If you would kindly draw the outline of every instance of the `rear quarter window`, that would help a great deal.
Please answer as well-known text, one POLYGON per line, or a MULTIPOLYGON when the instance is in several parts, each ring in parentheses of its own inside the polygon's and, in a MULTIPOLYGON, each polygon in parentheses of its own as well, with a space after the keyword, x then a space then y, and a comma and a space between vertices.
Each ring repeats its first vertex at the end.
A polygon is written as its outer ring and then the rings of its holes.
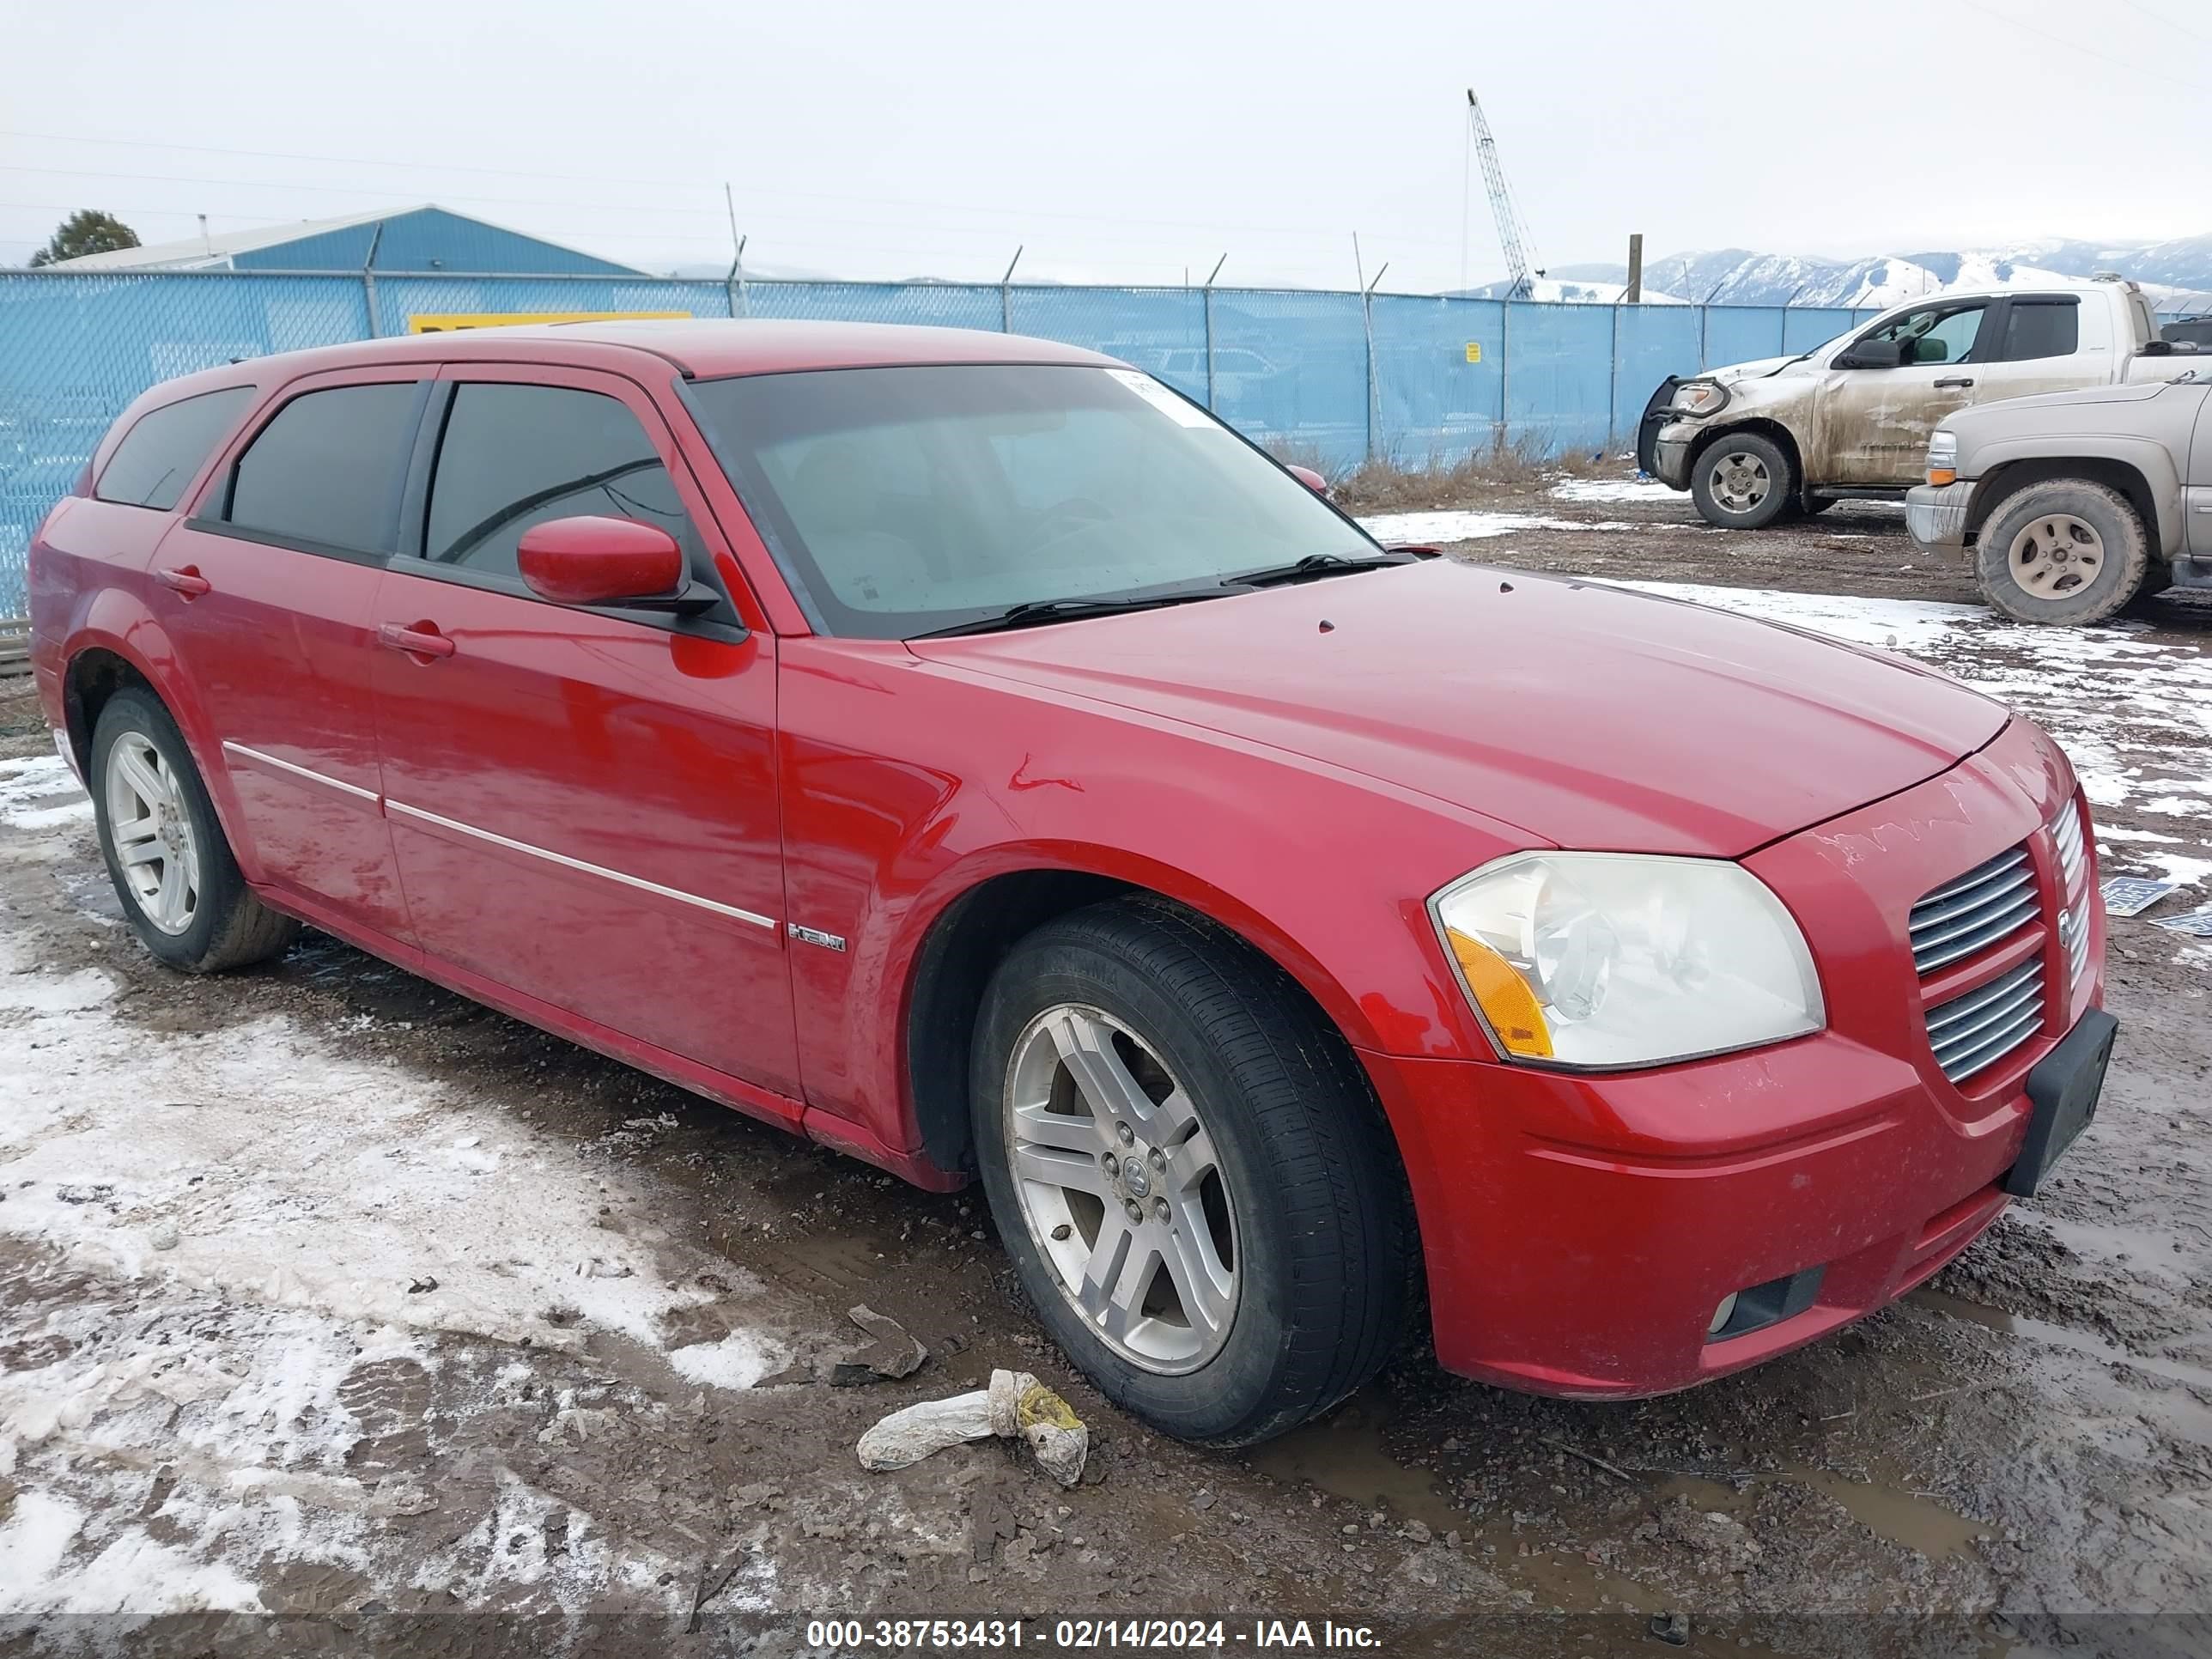
POLYGON ((225 388, 193 396, 149 410, 133 423, 99 475, 93 494, 100 501, 166 511, 172 508, 253 396, 255 388, 247 386, 225 388))
POLYGON ((232 526, 281 541, 307 543, 347 551, 388 555, 396 550, 403 486, 428 382, 408 381, 338 386, 305 392, 285 404, 252 440, 235 467, 227 517, 232 526))
POLYGON ((2014 299, 2010 305, 2003 360, 2014 362, 2069 356, 2080 349, 2080 307, 2075 300, 2030 301, 2014 299))

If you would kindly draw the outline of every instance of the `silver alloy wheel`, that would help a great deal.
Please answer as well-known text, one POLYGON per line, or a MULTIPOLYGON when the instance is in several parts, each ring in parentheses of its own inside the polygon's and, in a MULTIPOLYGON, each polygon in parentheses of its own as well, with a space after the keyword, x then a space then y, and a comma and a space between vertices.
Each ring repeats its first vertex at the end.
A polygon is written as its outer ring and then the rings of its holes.
POLYGON ((2093 583, 2101 570, 2106 553, 2100 536, 2088 522, 2069 513, 2035 516, 2016 534, 2008 552, 2008 567, 2016 584, 2025 592, 2043 599, 2063 598, 2093 583))
POLYGON ((1718 455, 1712 463, 1709 481, 1713 499, 1726 511, 1735 515, 1753 512, 1765 501, 1774 484, 1765 461, 1758 455, 1741 451, 1729 451, 1718 455))
POLYGON ((126 888, 148 921, 166 934, 180 934, 192 926, 202 887, 202 872, 198 850, 176 773, 157 747, 140 732, 123 732, 109 750, 105 775, 109 836, 126 888))
POLYGON ((1126 1025, 1097 1008, 1060 1003, 1036 1016, 1016 1041, 1008 1063, 1002 1114, 1009 1167, 1024 1223, 1067 1302, 1115 1352, 1148 1371, 1172 1375, 1196 1370, 1217 1354, 1229 1336, 1237 1304, 1240 1258, 1233 1201, 1212 1141, 1188 1093, 1145 1041, 1126 1025))

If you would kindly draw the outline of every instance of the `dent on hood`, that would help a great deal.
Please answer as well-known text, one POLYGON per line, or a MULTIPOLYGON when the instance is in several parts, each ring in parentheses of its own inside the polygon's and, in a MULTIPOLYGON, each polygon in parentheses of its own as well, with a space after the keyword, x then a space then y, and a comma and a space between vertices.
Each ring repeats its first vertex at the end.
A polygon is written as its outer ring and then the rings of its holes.
POLYGON ((1801 360, 1799 356, 1786 356, 1750 361, 1725 366, 1711 371, 1704 377, 1728 386, 1741 380, 1769 378, 1784 368, 1801 360))

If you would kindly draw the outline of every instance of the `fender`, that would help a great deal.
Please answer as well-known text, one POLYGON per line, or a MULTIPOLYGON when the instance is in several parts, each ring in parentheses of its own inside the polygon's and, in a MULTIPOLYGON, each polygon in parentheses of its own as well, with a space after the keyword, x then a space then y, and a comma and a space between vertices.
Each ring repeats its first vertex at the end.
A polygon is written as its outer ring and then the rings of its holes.
POLYGON ((2124 434, 2087 432, 2074 434, 2033 432, 1975 445, 1972 459, 1981 473, 1969 506, 1967 523, 1978 526, 2011 489, 1999 470, 2010 465, 2033 462, 2045 477, 2072 459, 2113 461, 2131 469, 2144 478, 2154 520, 2150 526, 2156 551, 2170 560, 2182 553, 2187 529, 2181 509, 2182 487, 2171 450, 2158 439, 2124 434))
POLYGON ((1020 716, 1013 682, 928 665, 869 642, 791 641, 780 683, 787 918, 796 929, 789 954, 805 1091, 811 1108, 865 1127, 890 1146, 920 1147, 907 1034, 926 942, 952 904, 992 879, 1020 872, 1070 872, 1162 894, 1227 927, 1288 973, 1356 1049, 1463 1059, 1493 1056, 1426 917, 1428 894, 1502 853, 1547 842, 1477 811, 1219 731, 1030 686, 1039 717, 1020 716), (865 750, 849 741, 858 730, 876 734, 865 750), (1285 814, 1286 786, 1301 805, 1285 814))
POLYGON ((894 946, 893 965, 905 985, 924 939, 943 914, 960 897, 996 876, 1036 870, 1051 870, 1092 875, 1154 891, 1207 917, 1262 952, 1302 986, 1353 1046, 1386 1051, 1392 1047, 1372 1016, 1384 1011, 1368 1009, 1324 967, 1319 957, 1265 909, 1176 865, 1118 848, 1078 841, 1019 841, 981 849, 939 873, 909 910, 894 946))
MULTIPOLYGON (((247 882, 258 884, 263 876, 225 765, 221 764, 220 738, 179 663, 168 634, 139 595, 117 585, 103 585, 82 594, 62 634, 60 681, 65 699, 73 666, 86 652, 96 649, 110 653, 131 666, 154 689, 177 723, 207 790, 222 828, 247 882)), ((71 734, 88 775, 91 732, 71 734)), ((64 705, 73 726, 82 717, 64 705)))

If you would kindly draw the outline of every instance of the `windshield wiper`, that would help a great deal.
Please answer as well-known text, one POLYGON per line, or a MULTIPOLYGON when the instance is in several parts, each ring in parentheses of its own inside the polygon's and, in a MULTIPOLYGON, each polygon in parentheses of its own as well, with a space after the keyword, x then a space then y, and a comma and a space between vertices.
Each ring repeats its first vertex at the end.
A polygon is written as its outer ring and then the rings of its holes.
POLYGON ((1238 574, 1223 580, 1224 587, 1261 586, 1290 583, 1417 562, 1419 555, 1401 551, 1387 551, 1374 555, 1312 554, 1290 563, 1238 574))
MULTIPOLYGON (((997 614, 908 636, 914 640, 1015 629, 1028 626, 1081 617, 1133 612, 1227 596, 1221 587, 1196 590, 1181 590, 1145 596, 1059 599, 1026 601, 997 614)), ((1242 584, 1233 582, 1224 586, 1231 588, 1242 584)))

